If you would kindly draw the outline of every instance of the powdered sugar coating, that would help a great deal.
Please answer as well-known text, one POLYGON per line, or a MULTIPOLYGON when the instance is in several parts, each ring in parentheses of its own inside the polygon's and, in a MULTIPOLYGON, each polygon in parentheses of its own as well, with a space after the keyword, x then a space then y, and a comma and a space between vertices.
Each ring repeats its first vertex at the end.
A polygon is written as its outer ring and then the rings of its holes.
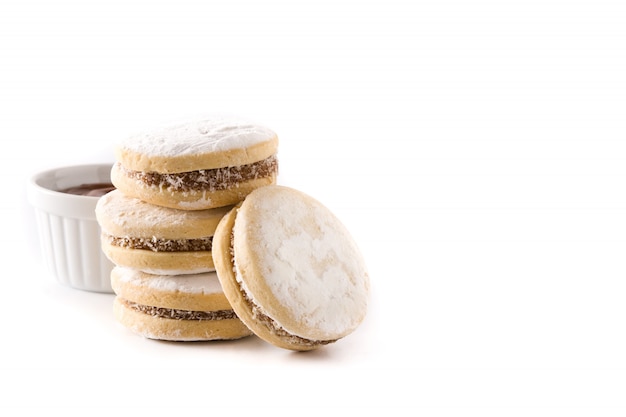
POLYGON ((250 292, 251 285, 246 285, 240 273, 237 278, 253 303, 263 308, 264 313, 290 333, 305 338, 322 339, 332 339, 345 336, 357 327, 363 319, 366 311, 369 289, 369 279, 364 261, 355 243, 341 222, 321 203, 297 191, 282 186, 270 186, 255 191, 247 198, 239 212, 234 228, 235 244, 235 259, 239 251, 236 237, 246 235, 247 247, 257 263, 258 270, 273 295, 297 325, 291 326, 263 303, 263 295, 250 292))
POLYGON ((167 269, 167 270, 152 268, 147 267, 142 269, 142 271, 150 274, 157 275, 166 275, 175 276, 179 275, 200 274, 210 272, 214 272, 216 268, 201 268, 189 270, 185 270, 167 269))
POLYGON ((133 231, 133 237, 151 237, 165 230, 173 230, 177 236, 181 236, 195 233, 204 236, 211 236, 218 221, 230 208, 224 207, 207 210, 184 211, 150 204, 140 199, 127 196, 119 190, 114 190, 99 199, 95 210, 98 221, 104 231, 115 235, 114 230, 133 231), (197 225, 210 225, 214 223, 212 230, 204 230, 197 225))
POLYGON ((233 149, 246 148, 256 144, 262 143, 276 137, 276 133, 267 127, 240 119, 219 117, 207 118, 188 123, 183 123, 155 130, 143 132, 129 137, 119 143, 120 148, 149 156, 159 156, 170 157, 226 151, 233 149))
POLYGON ((155 275, 149 274, 130 268, 116 266, 113 271, 121 282, 128 283, 134 286, 145 287, 155 290, 165 292, 175 292, 203 294, 218 294, 223 292, 216 273, 210 272, 197 274, 177 275, 155 275))

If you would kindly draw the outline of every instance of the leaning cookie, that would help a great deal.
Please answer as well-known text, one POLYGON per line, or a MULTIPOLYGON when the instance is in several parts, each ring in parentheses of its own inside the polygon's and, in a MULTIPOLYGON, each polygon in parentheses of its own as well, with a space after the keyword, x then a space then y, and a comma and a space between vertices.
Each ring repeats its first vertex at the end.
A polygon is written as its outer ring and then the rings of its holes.
POLYGON ((355 243, 344 226, 327 208, 311 197, 293 189, 281 186, 269 186, 254 191, 219 222, 215 235, 213 254, 217 273, 225 293, 237 315, 257 336, 279 347, 294 350, 311 350, 336 341, 353 332, 365 318, 369 289, 369 279, 364 261, 355 243))
POLYGON ((101 228, 101 247, 106 256, 115 264, 119 266, 129 267, 153 274, 173 275, 199 273, 213 271, 212 244, 214 232, 220 219, 227 213, 229 207, 225 207, 198 211, 184 211, 153 205, 138 199, 124 195, 120 190, 114 190, 99 199, 95 209, 97 220, 101 228))
POLYGON ((157 205, 185 210, 199 210, 236 204, 254 189, 275 183, 278 170, 277 154, 278 140, 276 133, 263 126, 233 119, 213 118, 169 127, 133 136, 119 143, 115 150, 117 162, 112 168, 111 177, 113 184, 126 194, 157 205))
POLYGON ((128 268, 115 267, 111 274, 111 283, 116 296, 114 302, 114 316, 120 323, 135 333, 151 339, 174 341, 195 341, 236 339, 248 336, 252 333, 237 317, 225 296, 215 273, 177 276, 162 276, 148 274, 128 268))

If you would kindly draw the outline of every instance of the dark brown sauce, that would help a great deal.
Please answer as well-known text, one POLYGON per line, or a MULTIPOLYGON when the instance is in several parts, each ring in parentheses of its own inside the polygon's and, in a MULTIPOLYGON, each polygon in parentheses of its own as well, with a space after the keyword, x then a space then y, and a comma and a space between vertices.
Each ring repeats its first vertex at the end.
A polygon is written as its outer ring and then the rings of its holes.
POLYGON ((58 191, 65 193, 77 195, 100 197, 115 189, 115 187, 110 183, 93 183, 91 184, 82 184, 78 186, 65 189, 58 191))

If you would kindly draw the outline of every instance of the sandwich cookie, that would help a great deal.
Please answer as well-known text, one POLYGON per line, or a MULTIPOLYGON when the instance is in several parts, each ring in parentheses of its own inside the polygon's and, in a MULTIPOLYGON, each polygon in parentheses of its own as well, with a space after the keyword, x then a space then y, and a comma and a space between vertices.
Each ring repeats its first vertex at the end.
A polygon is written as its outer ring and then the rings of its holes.
POLYGON ((354 331, 365 317, 369 293, 369 278, 363 258, 355 243, 342 223, 322 204, 306 194, 284 186, 272 185, 255 190, 221 220, 215 232, 213 253, 216 270, 225 294, 239 318, 259 337, 279 347, 294 350, 311 350, 336 341, 354 331))
POLYGON ((237 120, 215 118, 177 125, 129 137, 115 147, 116 164, 112 167, 111 178, 114 185, 126 194, 156 205, 186 210, 199 210, 236 204, 254 189, 275 183, 278 170, 277 152, 278 140, 276 133, 266 127, 237 120))
POLYGON ((135 333, 150 339, 174 341, 194 341, 236 339, 248 336, 252 333, 237 317, 225 296, 215 273, 175 276, 153 275, 132 269, 118 266, 112 269, 111 278, 112 287, 116 295, 113 308, 115 317, 120 323, 135 333))
POLYGON ((127 196, 119 190, 114 190, 99 199, 95 209, 96 217, 101 229, 101 247, 106 256, 116 265, 137 269, 148 273, 167 275, 190 274, 214 271, 212 252, 213 236, 218 223, 231 207, 226 207, 196 211, 184 211, 153 205, 132 197, 127 196))

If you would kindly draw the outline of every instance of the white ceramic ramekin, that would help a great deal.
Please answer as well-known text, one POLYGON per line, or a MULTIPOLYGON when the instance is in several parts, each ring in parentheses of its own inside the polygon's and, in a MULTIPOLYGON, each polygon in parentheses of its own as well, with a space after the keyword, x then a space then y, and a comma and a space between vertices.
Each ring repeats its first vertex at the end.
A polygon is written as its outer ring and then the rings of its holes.
POLYGON ((112 293, 110 275, 113 265, 101 250, 100 236, 101 230, 95 216, 95 207, 99 197, 70 194, 60 191, 72 187, 76 187, 85 184, 105 183, 110 182, 111 163, 61 167, 41 172, 32 176, 27 186, 28 200, 35 210, 41 249, 46 268, 54 275, 59 283, 81 290, 112 293))

